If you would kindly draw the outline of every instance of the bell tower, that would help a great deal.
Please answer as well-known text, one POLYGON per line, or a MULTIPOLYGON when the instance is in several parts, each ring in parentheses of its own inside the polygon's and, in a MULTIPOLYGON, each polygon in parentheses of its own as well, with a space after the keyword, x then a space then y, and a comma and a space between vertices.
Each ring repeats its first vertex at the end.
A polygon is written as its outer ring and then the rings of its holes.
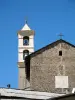
POLYGON ((33 51, 34 53, 34 31, 32 30, 31 29, 28 25, 27 22, 27 20, 24 26, 18 33, 18 63, 19 75, 18 79, 19 77, 19 89, 24 89, 28 87, 29 87, 29 83, 27 79, 26 80, 25 66, 24 61, 26 56, 32 53, 33 51))

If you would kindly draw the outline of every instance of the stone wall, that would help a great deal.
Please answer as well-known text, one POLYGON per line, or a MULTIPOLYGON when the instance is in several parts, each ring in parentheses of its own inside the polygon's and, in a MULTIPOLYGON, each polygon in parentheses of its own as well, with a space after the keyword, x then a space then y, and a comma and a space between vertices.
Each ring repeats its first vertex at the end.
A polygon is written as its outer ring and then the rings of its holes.
POLYGON ((30 65, 30 83, 31 89, 37 90, 38 91, 53 92, 63 93, 67 91, 67 92, 71 92, 73 87, 75 87, 75 48, 70 45, 66 43, 62 42, 63 43, 57 43, 56 45, 56 43, 51 46, 47 48, 44 48, 44 50, 38 54, 32 57, 31 56, 30 65), (55 88, 55 76, 68 76, 68 87, 70 88, 63 89, 59 88, 55 88), (62 50, 62 56, 59 56, 59 51, 62 50))
POLYGON ((21 89, 29 88, 30 86, 30 84, 27 78, 26 77, 26 73, 27 75, 26 70, 25 63, 23 62, 19 62, 18 65, 18 82, 19 80, 18 84, 18 88, 21 89))

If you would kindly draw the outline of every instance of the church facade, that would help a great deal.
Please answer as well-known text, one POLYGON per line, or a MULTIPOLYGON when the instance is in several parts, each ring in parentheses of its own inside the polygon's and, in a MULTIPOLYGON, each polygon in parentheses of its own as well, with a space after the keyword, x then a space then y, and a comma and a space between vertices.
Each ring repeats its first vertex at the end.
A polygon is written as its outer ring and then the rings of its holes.
POLYGON ((18 32, 18 60, 19 78, 19 88, 22 89, 28 89, 36 91, 38 91, 42 92, 42 91, 46 92, 63 93, 71 93, 73 88, 75 88, 75 46, 72 44, 64 40, 60 39, 38 50, 34 52, 34 31, 30 29, 28 25, 27 26, 27 22, 20 32, 18 32))
POLYGON ((58 40, 39 50, 30 55, 29 54, 30 60, 30 85, 31 89, 37 90, 40 91, 52 92, 61 93, 72 92, 72 90, 75 86, 75 46, 61 39, 59 40, 58 40))

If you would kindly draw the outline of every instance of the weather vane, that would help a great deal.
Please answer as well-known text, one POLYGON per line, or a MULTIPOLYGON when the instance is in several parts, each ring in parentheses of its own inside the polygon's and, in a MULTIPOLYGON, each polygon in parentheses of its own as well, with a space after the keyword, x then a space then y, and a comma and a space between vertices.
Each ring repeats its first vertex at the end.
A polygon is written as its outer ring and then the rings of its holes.
POLYGON ((61 33, 58 35, 60 38, 61 40, 64 35, 61 33))

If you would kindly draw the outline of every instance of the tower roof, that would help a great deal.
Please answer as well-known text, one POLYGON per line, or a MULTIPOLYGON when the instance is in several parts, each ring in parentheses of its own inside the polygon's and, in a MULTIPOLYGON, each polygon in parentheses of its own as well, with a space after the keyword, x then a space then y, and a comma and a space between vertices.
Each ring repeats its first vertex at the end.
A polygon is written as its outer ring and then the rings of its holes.
POLYGON ((21 30, 25 31, 26 30, 31 30, 27 23, 25 23, 25 24, 21 30))

